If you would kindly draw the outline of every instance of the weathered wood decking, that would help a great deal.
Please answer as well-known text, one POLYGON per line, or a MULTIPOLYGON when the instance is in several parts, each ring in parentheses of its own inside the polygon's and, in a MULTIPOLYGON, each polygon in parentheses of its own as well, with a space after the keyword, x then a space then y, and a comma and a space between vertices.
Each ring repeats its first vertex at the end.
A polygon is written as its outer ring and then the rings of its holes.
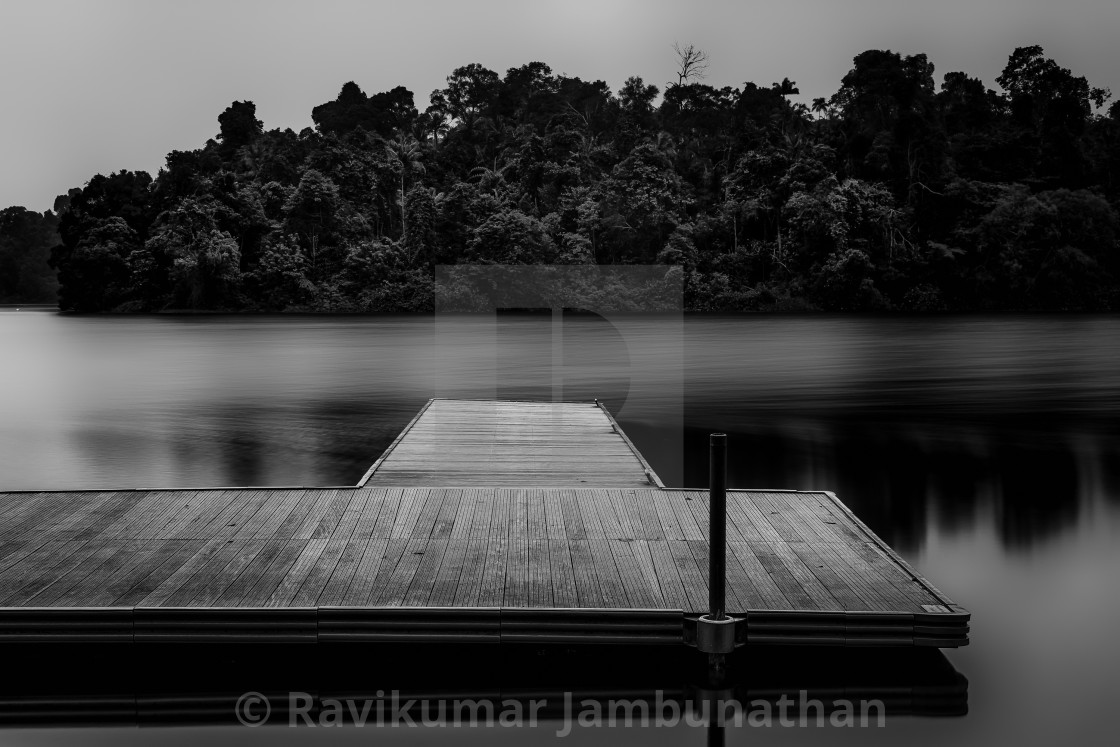
MULTIPOLYGON (((707 492, 639 487, 516 487, 526 482, 607 474, 594 464, 581 471, 582 456, 544 459, 539 471, 518 472, 514 451, 483 453, 508 434, 551 434, 545 440, 527 439, 532 451, 569 428, 573 439, 606 426, 614 462, 632 486, 648 480, 646 466, 599 408, 513 407, 496 405, 492 415, 473 403, 479 439, 444 443, 442 429, 420 427, 428 416, 466 412, 434 401, 357 488, 330 489, 239 489, 0 494, 0 640, 431 640, 679 643, 691 640, 696 617, 707 609, 707 492), (436 456, 476 448, 478 465, 496 464, 490 476, 459 461, 418 456, 428 447, 436 456), (474 481, 451 487, 407 487, 421 479, 474 481)), ((829 492, 728 492, 727 611, 743 619, 738 632, 741 642, 958 646, 967 643, 968 615, 913 571, 829 492)))
POLYGON ((496 486, 601 487, 661 484, 653 471, 625 437, 606 409, 595 403, 560 403, 431 399, 360 482, 365 486, 496 486))

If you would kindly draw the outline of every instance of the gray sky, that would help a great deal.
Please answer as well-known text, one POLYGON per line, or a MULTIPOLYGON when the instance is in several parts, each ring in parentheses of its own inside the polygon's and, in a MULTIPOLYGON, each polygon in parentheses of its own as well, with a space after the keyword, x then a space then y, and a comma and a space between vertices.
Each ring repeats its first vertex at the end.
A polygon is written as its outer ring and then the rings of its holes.
POLYGON ((218 132, 217 117, 233 100, 253 100, 267 129, 311 126, 310 109, 335 97, 344 82, 354 80, 369 94, 403 84, 414 92, 420 109, 453 69, 475 61, 499 72, 539 59, 558 73, 605 80, 614 91, 632 74, 663 87, 674 76, 673 42, 692 43, 711 54, 708 84, 740 86, 747 79, 764 85, 789 76, 807 98, 832 95, 856 53, 873 48, 930 55, 938 84, 946 71, 963 70, 991 86, 1015 47, 1039 43, 1057 63, 1120 95, 1119 0, 715 0, 397 0, 390 2, 367 0, 0 0, 0 208, 19 204, 38 211, 50 208, 55 195, 84 184, 94 174, 126 169, 157 172, 169 150, 195 149, 218 132))

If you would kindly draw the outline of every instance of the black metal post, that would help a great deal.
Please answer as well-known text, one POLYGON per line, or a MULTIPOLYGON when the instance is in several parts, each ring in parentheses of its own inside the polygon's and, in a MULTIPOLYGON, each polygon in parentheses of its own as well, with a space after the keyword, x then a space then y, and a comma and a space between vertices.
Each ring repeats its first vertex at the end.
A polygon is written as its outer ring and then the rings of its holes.
POLYGON ((709 499, 710 521, 709 545, 710 551, 709 574, 709 614, 712 620, 722 620, 726 618, 725 594, 726 562, 726 435, 722 433, 710 434, 710 482, 709 499))

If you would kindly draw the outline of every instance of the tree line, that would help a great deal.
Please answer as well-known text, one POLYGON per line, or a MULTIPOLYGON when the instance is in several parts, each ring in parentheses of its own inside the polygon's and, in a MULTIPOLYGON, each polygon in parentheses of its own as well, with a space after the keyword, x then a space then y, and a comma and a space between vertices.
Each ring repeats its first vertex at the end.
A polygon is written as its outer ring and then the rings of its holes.
POLYGON ((311 112, 315 128, 265 130, 251 101, 235 101, 218 118, 219 134, 194 151, 171 151, 158 175, 127 171, 95 176, 42 215, 12 207, 0 213, 0 299, 32 300, 55 292, 61 309, 79 311, 237 310, 420 311, 432 309, 433 269, 436 264, 660 264, 681 275, 689 310, 859 310, 1120 309, 1120 101, 1106 108, 1109 95, 1031 46, 1015 49, 992 90, 963 72, 949 72, 937 83, 928 57, 872 49, 857 55, 835 95, 802 105, 794 82, 716 88, 701 82, 708 57, 690 46, 680 50, 681 73, 662 90, 634 76, 613 92, 606 83, 559 75, 538 61, 498 74, 476 63, 456 69, 421 112, 405 87, 369 95, 352 82, 311 112))

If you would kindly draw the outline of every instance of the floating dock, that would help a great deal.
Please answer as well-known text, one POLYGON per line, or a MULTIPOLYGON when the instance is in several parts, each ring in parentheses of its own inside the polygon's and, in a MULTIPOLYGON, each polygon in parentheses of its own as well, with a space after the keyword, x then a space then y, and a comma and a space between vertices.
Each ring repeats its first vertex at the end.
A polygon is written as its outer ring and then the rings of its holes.
MULTIPOLYGON (((697 618, 708 610, 708 492, 666 488, 600 404, 431 400, 355 487, 0 493, 0 641, 245 641, 695 644, 697 618)), ((726 602, 738 644, 806 644, 957 647, 968 643, 968 614, 919 575, 829 492, 727 491, 726 602)))

